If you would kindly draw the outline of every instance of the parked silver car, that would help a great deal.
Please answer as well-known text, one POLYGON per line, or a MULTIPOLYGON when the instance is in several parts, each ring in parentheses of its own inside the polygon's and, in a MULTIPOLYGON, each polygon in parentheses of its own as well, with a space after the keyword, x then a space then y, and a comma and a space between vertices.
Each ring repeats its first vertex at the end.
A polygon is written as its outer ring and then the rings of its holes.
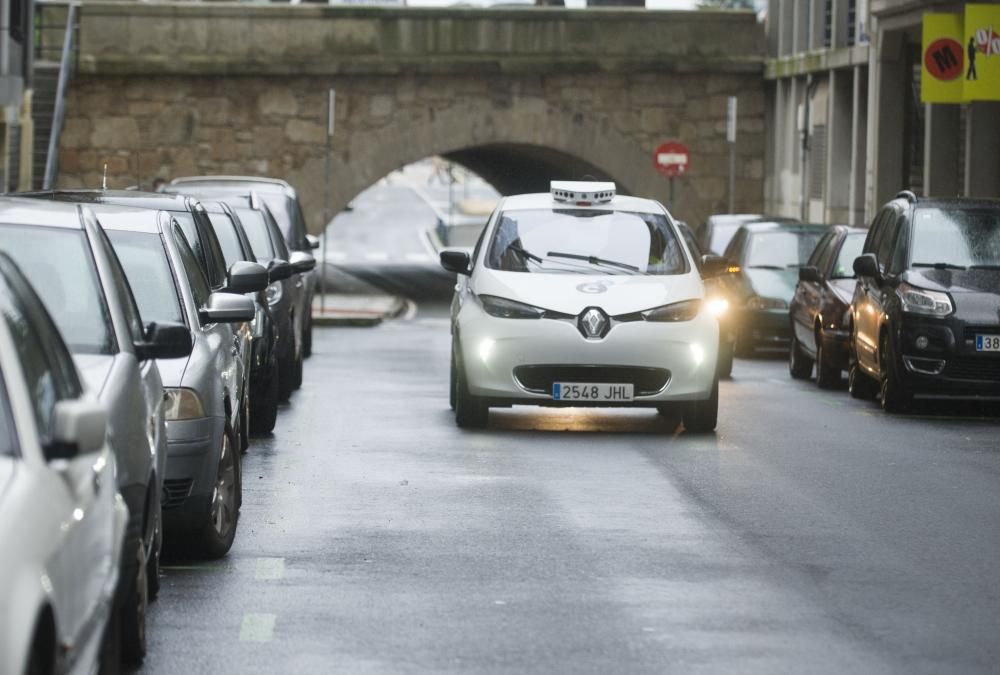
POLYGON ((0 673, 93 672, 100 656, 113 663, 117 657, 113 648, 119 632, 106 629, 113 621, 113 596, 118 582, 128 511, 116 485, 116 459, 105 442, 107 414, 85 388, 67 348, 42 303, 9 257, 0 253, 0 543, 0 673))
POLYGON ((92 211, 86 207, 21 198, 0 198, 0 248, 14 258, 43 300, 73 352, 77 364, 91 388, 109 412, 109 439, 119 465, 119 488, 129 508, 130 516, 118 603, 121 613, 123 657, 128 664, 140 664, 145 654, 145 614, 148 597, 159 589, 159 562, 162 538, 160 498, 167 457, 162 381, 155 359, 185 358, 193 348, 189 329, 176 322, 144 325, 120 263, 92 211))
POLYGON ((180 225, 166 212, 94 205, 94 209, 117 252, 144 318, 157 322, 183 322, 192 332, 195 346, 188 359, 160 362, 167 397, 166 410, 169 459, 164 487, 163 511, 168 547, 178 544, 201 557, 221 557, 231 548, 237 525, 242 489, 238 431, 243 413, 240 403, 247 394, 247 381, 240 350, 241 338, 234 326, 254 319, 254 303, 242 294, 265 288, 268 273, 259 263, 239 262, 230 267, 226 286, 233 292, 212 292, 180 225))

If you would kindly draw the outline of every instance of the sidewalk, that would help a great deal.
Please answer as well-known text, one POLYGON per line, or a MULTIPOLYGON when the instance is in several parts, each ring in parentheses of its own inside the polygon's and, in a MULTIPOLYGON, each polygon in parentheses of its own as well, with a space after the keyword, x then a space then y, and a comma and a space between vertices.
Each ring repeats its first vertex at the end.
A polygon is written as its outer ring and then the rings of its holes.
POLYGON ((391 318, 403 314, 407 308, 407 301, 394 296, 378 294, 328 294, 324 296, 317 295, 314 299, 312 310, 313 324, 317 326, 345 326, 368 327, 379 325, 385 318, 391 318))

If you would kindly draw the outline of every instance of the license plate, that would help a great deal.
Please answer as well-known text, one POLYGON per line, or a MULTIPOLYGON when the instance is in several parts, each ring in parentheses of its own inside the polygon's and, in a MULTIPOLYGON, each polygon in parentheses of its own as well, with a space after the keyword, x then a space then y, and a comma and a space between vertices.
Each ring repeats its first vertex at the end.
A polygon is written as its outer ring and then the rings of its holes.
POLYGON ((976 350, 978 351, 995 352, 1000 351, 1000 335, 976 335, 976 350))
POLYGON ((553 383, 552 400, 568 401, 611 402, 633 401, 634 397, 634 385, 630 383, 626 384, 586 383, 553 383))

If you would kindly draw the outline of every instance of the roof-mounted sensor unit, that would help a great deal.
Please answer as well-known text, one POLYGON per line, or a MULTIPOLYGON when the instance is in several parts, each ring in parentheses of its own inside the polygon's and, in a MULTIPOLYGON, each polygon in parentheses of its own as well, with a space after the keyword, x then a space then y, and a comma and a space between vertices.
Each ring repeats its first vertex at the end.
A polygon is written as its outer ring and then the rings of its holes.
POLYGON ((554 200, 559 202, 568 203, 580 206, 589 206, 595 204, 603 204, 611 202, 616 194, 616 185, 612 182, 572 181, 551 181, 551 193, 554 200))

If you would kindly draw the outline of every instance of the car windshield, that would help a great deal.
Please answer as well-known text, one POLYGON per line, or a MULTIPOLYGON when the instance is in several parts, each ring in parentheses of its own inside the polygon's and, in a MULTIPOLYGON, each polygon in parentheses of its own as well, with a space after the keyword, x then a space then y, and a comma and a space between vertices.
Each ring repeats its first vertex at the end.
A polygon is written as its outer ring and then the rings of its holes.
POLYGON ((184 323, 178 292, 162 240, 159 234, 110 230, 107 233, 119 258, 133 292, 143 320, 147 322, 167 322, 184 323))
POLYGON ((841 248, 836 262, 831 273, 831 278, 839 278, 843 279, 854 278, 853 263, 856 258, 861 255, 866 236, 866 233, 852 233, 847 236, 841 248))
POLYGON ((710 250, 714 253, 720 255, 725 251, 729 243, 741 225, 740 221, 725 221, 725 222, 713 224, 712 228, 711 239, 709 246, 710 250))
POLYGON ((210 213, 209 217, 223 252, 227 269, 231 267, 235 262, 240 261, 244 259, 241 245, 233 222, 227 214, 221 213, 210 213))
POLYGON ((975 267, 1000 268, 1000 210, 921 208, 915 211, 912 229, 910 258, 912 266, 948 266, 964 268, 975 267))
POLYGON ((273 244, 269 235, 267 224, 262 213, 254 208, 236 208, 237 214, 243 226, 253 252, 258 261, 267 262, 276 257, 273 244))
POLYGON ((608 210, 562 208, 513 210, 502 213, 487 254, 487 266, 493 269, 516 272, 576 274, 643 274, 664 275, 685 273, 689 269, 683 248, 664 215, 658 214, 608 210))
POLYGON ((743 265, 748 268, 779 269, 799 267, 805 264, 823 235, 823 231, 793 230, 776 230, 751 233, 744 256, 743 265))
POLYGON ((76 353, 97 354, 111 354, 114 345, 110 317, 93 258, 83 231, 75 229, 5 225, 0 228, 0 249, 5 251, 16 261, 43 301, 71 349, 76 353))

